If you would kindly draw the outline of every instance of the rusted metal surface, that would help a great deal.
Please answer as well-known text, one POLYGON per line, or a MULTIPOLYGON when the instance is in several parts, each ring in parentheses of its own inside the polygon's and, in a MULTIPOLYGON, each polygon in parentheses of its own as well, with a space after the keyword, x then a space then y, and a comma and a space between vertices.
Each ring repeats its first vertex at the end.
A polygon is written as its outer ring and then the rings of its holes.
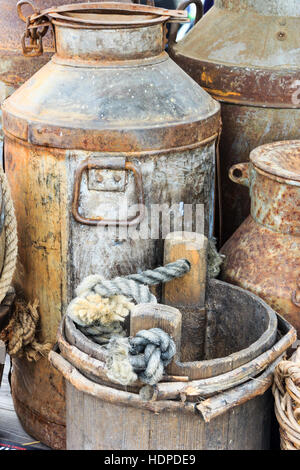
MULTIPOLYGON (((0 104, 18 88, 22 84, 32 76, 39 69, 48 62, 54 51, 53 37, 52 30, 44 30, 45 36, 43 39, 43 55, 35 55, 29 61, 22 53, 22 49, 21 42, 26 48, 26 38, 24 35, 24 24, 17 14, 17 0, 0 0, 0 9, 1 13, 0 22, 0 104), (24 36, 22 41, 20 39, 24 36)), ((39 11, 52 5, 52 0, 36 0, 33 7, 28 1, 24 2, 23 11, 25 21, 27 16, 32 14, 34 10, 39 11)), ((55 0, 55 5, 61 5, 67 3, 79 3, 81 0, 55 0)), ((3 141, 2 143, 2 122, 0 125, 0 153, 2 154, 3 141)), ((40 48, 42 44, 41 40, 39 40, 40 48)))
POLYGON ((294 0, 275 0, 264 2, 254 0, 232 1, 217 0, 214 6, 179 43, 170 45, 171 56, 182 68, 215 98, 222 102, 222 112, 223 130, 220 147, 222 157, 220 162, 221 176, 223 216, 223 227, 221 238, 224 243, 249 214, 250 200, 246 190, 231 183, 228 177, 228 172, 233 163, 248 161, 249 152, 260 145, 278 140, 298 138, 298 132, 300 121, 298 88, 300 55, 300 45, 298 32, 300 23, 299 4, 294 0))
POLYGON ((222 275, 223 279, 250 290, 257 294, 270 304, 273 308, 287 318, 300 333, 300 309, 298 301, 298 294, 300 267, 300 141, 294 141, 290 142, 280 142, 260 147, 252 152, 250 156, 250 164, 236 165, 231 172, 231 176, 235 182, 247 185, 247 179, 250 187, 251 205, 251 215, 225 244, 221 251, 226 255, 222 275), (241 173, 238 176, 235 170, 241 173))
MULTIPOLYGON (((25 270, 23 286, 28 299, 38 298, 41 317, 40 340, 54 342, 58 325, 67 305, 74 296, 74 288, 88 275, 96 273, 108 278, 154 267, 162 262, 162 242, 157 235, 135 236, 136 226, 129 223, 108 228, 95 223, 96 219, 134 221, 143 200, 147 209, 153 204, 158 206, 165 203, 168 208, 174 206, 174 228, 181 221, 185 204, 205 204, 205 232, 212 235, 214 215, 215 146, 220 124, 220 106, 182 71, 164 52, 167 15, 142 14, 144 19, 161 18, 156 24, 127 24, 131 15, 123 15, 119 5, 118 20, 122 28, 107 24, 106 11, 112 21, 115 15, 99 6, 100 20, 91 28, 89 23, 74 28, 73 17, 62 14, 64 19, 54 23, 57 51, 50 62, 39 71, 4 103, 5 164, 13 195, 20 232, 20 258, 25 270), (120 218, 118 210, 126 204, 129 212, 120 218)), ((61 376, 45 361, 36 366, 15 362, 13 386, 15 403, 21 418, 32 434, 51 446, 60 447, 64 446, 64 389, 61 376)))
MULTIPOLYGON (((183 11, 170 10, 158 8, 147 5, 139 5, 116 3, 113 8, 111 2, 102 2, 102 10, 109 10, 109 15, 99 13, 98 7, 98 3, 91 2, 78 4, 80 11, 84 11, 87 13, 84 18, 76 11, 72 5, 66 5, 57 8, 53 7, 42 11, 33 8, 34 12, 32 16, 25 18, 22 12, 22 5, 28 3, 28 0, 18 2, 18 12, 19 16, 26 24, 25 32, 22 37, 22 48, 24 55, 33 57, 38 56, 43 54, 43 38, 48 30, 49 26, 66 24, 72 28, 81 28, 83 25, 91 29, 108 26, 115 26, 121 29, 124 28, 124 16, 118 14, 120 10, 124 13, 130 13, 125 24, 125 29, 131 26, 160 24, 163 17, 170 22, 179 20, 182 22, 188 22, 187 14, 183 11), (26 45, 26 39, 29 39, 29 45, 26 45)), ((81 38, 78 36, 78 44, 72 44, 77 53, 80 49, 81 38)), ((92 36, 90 39, 96 49, 101 40, 94 42, 92 36)), ((63 39, 57 36, 56 45, 62 44, 63 39)), ((131 46, 131 42, 123 44, 125 50, 131 46)), ((159 34, 158 48, 160 42, 165 39, 159 34)), ((138 52, 135 47, 135 55, 138 56, 138 52)))
MULTIPOLYGON (((7 93, 0 97, 2 101, 16 88, 22 84, 49 60, 54 51, 53 38, 50 29, 43 40, 44 48, 44 55, 38 58, 35 58, 29 61, 22 55, 21 39, 24 32, 24 24, 17 14, 17 0, 0 0, 0 7, 1 13, 0 26, 0 83, 1 87, 8 87, 7 93)), ((38 11, 46 8, 52 6, 51 0, 35 0, 34 5, 38 11)), ((32 8, 28 5, 23 7, 25 16, 33 14, 32 8)), ((66 3, 72 3, 64 0, 55 0, 55 5, 62 5, 66 3)), ((72 0, 73 3, 79 3, 79 0, 72 0)))

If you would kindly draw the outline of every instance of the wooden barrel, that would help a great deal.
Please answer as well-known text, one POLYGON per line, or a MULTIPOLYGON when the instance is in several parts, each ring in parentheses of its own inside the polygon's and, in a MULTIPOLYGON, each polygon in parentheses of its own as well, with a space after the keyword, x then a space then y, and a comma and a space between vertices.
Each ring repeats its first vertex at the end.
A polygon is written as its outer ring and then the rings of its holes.
MULTIPOLYGON (((201 370, 201 362, 207 378, 194 379, 195 375, 188 382, 160 383, 155 386, 155 396, 148 402, 138 393, 143 384, 134 384, 131 388, 114 385, 105 375, 105 354, 99 344, 96 348, 98 359, 81 350, 83 343, 90 340, 79 335, 73 336, 73 345, 66 339, 72 337, 72 327, 63 322, 58 336, 60 355, 53 351, 49 355, 50 362, 66 377, 67 393, 67 449, 172 450, 218 449, 268 449, 270 445, 270 434, 273 404, 270 392, 274 369, 284 353, 295 340, 296 334, 292 326, 278 315, 277 339, 266 338, 267 348, 260 347, 248 362, 242 361, 228 368, 228 358, 242 356, 251 342, 256 343, 263 335, 262 331, 256 333, 269 315, 270 307, 252 294, 220 281, 210 281, 207 292, 208 318, 202 361, 191 363, 182 363, 186 370, 201 370), (251 315, 251 321, 245 313, 255 298, 261 321, 251 315), (205 367, 208 360, 211 374, 205 367), (226 328, 226 323, 231 320, 230 327, 226 328), (180 399, 185 394, 185 400, 180 399), (224 367, 221 371, 220 364, 224 367)), ((178 357, 166 370, 171 373, 181 364, 178 357)), ((142 309, 139 304, 131 314, 131 335, 134 329, 135 310, 142 309)), ((167 306, 160 306, 176 316, 177 309, 167 306)), ((164 314, 165 331, 170 332, 166 319, 164 314)))

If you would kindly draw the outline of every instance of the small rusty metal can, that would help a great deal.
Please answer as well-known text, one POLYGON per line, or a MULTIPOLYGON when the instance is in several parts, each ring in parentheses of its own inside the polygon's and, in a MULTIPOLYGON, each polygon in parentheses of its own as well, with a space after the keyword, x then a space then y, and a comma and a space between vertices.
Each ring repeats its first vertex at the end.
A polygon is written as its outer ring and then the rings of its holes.
MULTIPOLYGON (((220 106, 171 60, 165 51, 166 23, 170 20, 185 20, 185 14, 146 6, 111 3, 60 7, 44 16, 32 16, 30 26, 39 28, 48 22, 53 25, 56 41, 56 53, 51 60, 3 104, 6 171, 11 184, 20 233, 20 257, 25 269, 23 286, 28 299, 38 298, 41 318, 40 340, 55 342, 57 327, 78 283, 88 275, 97 273, 108 279, 156 266, 162 263, 163 256, 161 231, 165 222, 160 220, 160 212, 167 216, 172 212, 175 231, 191 207, 202 203, 205 214, 205 234, 212 235, 214 210, 215 146, 220 127, 220 106), (155 209, 159 217, 151 219, 155 209), (146 231, 137 231, 143 225, 146 231)), ((45 358, 34 364, 21 359, 15 361, 12 385, 15 407, 22 422, 30 433, 52 447, 63 447, 65 433, 64 388, 61 376, 54 371, 45 358)))
MULTIPOLYGON (((215 5, 177 45, 171 37, 170 53, 172 58, 198 83, 222 104, 222 113, 223 129, 220 145, 220 158, 221 202, 223 211, 223 225, 221 229, 221 241, 225 242, 249 214, 250 202, 247 190, 239 185, 234 185, 228 177, 228 171, 234 163, 248 161, 250 151, 261 145, 276 141, 298 139, 300 122, 300 41, 299 37, 300 19, 300 1, 294 0, 215 0, 215 5)), ((195 1, 182 2, 184 6, 195 1)))
POLYGON ((299 336, 300 332, 300 141, 287 141, 261 146, 250 153, 250 163, 245 163, 234 165, 229 172, 230 180, 250 188, 251 206, 251 215, 238 229, 222 249, 222 253, 226 256, 223 268, 222 279, 250 290, 261 297, 296 327, 299 336))

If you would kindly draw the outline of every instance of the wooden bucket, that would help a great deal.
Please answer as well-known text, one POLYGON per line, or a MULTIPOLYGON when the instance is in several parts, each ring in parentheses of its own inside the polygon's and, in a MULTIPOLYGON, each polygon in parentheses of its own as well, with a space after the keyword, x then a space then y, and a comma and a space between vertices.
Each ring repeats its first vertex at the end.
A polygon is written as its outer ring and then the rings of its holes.
POLYGON ((138 381, 127 387, 112 382, 106 375, 106 363, 107 353, 104 347, 94 343, 80 332, 70 318, 64 317, 58 332, 58 346, 60 353, 52 350, 48 358, 52 364, 66 378, 67 434, 67 449, 148 450, 241 449, 268 449, 270 445, 270 435, 273 403, 270 388, 272 384, 274 369, 296 337, 295 329, 278 315, 262 300, 253 294, 238 287, 215 280, 206 281, 206 238, 187 233, 170 235, 165 242, 165 264, 178 258, 187 258, 192 266, 190 272, 183 277, 165 284, 163 291, 163 304, 138 304, 131 311, 128 335, 134 336, 139 330, 157 327, 166 331, 176 343, 177 353, 165 371, 163 379, 145 395, 144 384, 138 381))
MULTIPOLYGON (((284 353, 295 340, 295 330, 282 318, 278 315, 278 334, 276 343, 269 349, 248 363, 229 372, 203 379, 186 382, 162 382, 156 385, 156 396, 149 401, 143 400, 138 393, 143 384, 138 384, 127 388, 114 384, 106 377, 105 360, 96 359, 68 342, 65 333, 70 337, 72 330, 65 322, 61 324, 58 340, 61 355, 52 350, 49 357, 53 366, 61 372, 66 379, 67 399, 67 449, 88 449, 127 450, 138 449, 149 450, 237 449, 268 449, 270 444, 270 434, 273 404, 270 392, 274 370, 284 353), (185 395, 185 401, 180 400, 185 395)), ((74 338, 75 342, 83 340, 78 332, 74 338)), ((219 290, 219 282, 215 281, 215 290, 219 290)), ((89 350, 89 339, 85 347, 89 350)), ((101 348, 97 344, 98 356, 101 348)), ((218 358, 211 361, 219 362, 218 358)))

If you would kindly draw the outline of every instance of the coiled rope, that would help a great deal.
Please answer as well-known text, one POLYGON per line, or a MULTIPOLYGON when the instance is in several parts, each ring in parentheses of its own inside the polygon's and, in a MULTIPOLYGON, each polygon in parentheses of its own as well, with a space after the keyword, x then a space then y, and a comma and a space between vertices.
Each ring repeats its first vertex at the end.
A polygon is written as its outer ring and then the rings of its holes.
POLYGON ((19 298, 15 301, 13 313, 8 324, 1 333, 0 337, 5 342, 8 354, 14 358, 25 357, 30 362, 39 360, 42 356, 46 358, 52 347, 52 343, 39 343, 36 338, 36 332, 40 316, 38 310, 38 302, 36 301, 32 304, 27 304, 24 300, 19 298))
POLYGON ((133 274, 123 277, 118 277, 111 280, 106 280, 98 275, 92 275, 85 278, 76 290, 77 297, 71 301, 67 309, 67 314, 77 325, 80 330, 94 341, 100 344, 107 344, 113 335, 125 336, 123 325, 125 319, 134 304, 129 302, 130 299, 137 304, 144 303, 157 303, 157 299, 150 291, 148 286, 167 282, 173 279, 181 277, 190 270, 190 263, 184 259, 180 259, 173 263, 137 274, 133 274))
POLYGON ((165 367, 171 362, 176 352, 176 345, 170 336, 164 331, 158 328, 151 328, 153 329, 139 331, 134 338, 125 338, 113 337, 108 346, 108 357, 106 362, 107 376, 113 381, 125 385, 129 385, 133 383, 138 379, 142 382, 149 385, 154 385, 162 379, 165 367))

